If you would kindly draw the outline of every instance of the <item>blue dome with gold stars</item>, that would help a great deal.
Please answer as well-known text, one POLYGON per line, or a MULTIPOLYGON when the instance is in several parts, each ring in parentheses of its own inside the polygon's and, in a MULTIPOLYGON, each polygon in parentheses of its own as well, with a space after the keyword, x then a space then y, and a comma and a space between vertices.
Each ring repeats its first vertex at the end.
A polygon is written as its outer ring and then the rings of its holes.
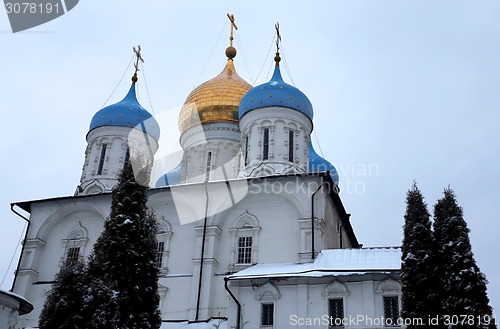
POLYGON ((117 103, 103 108, 96 113, 92 119, 90 124, 89 131, 99 127, 108 126, 120 126, 140 129, 158 141, 160 136, 160 129, 158 123, 150 113, 139 104, 136 96, 135 83, 131 83, 133 84, 124 99, 117 103))
POLYGON ((339 175, 335 167, 328 161, 316 153, 311 142, 309 145, 309 172, 312 173, 329 172, 333 181, 337 186, 339 183, 339 175))
POLYGON ((240 103, 239 112, 239 119, 252 110, 259 108, 272 107, 270 106, 284 107, 297 110, 304 114, 312 121, 313 119, 313 108, 311 103, 305 94, 295 87, 284 82, 280 72, 279 65, 276 65, 273 76, 269 82, 260 85, 253 88, 245 94, 240 103))

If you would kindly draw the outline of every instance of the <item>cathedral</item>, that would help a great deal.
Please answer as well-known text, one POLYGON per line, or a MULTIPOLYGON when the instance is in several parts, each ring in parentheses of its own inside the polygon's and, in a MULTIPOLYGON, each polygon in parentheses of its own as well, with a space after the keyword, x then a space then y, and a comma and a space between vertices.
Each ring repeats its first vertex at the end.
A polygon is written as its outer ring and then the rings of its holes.
MULTIPOLYGON (((164 173, 149 184, 148 207, 154 211, 158 220, 156 263, 159 271, 160 307, 164 328, 175 328, 181 324, 207 323, 206 328, 288 328, 296 326, 311 328, 381 328, 388 325, 405 327, 398 322, 401 304, 400 264, 401 252, 397 247, 363 248, 357 240, 348 213, 342 203, 339 183, 341 179, 333 165, 316 152, 311 141, 314 113, 312 103, 304 93, 284 80, 281 74, 279 32, 277 36, 274 73, 268 82, 253 87, 238 75, 235 66, 237 50, 232 46, 234 19, 230 16, 231 23, 230 44, 225 53, 227 60, 220 74, 196 87, 186 98, 178 119, 182 159, 174 169, 164 173)), ((81 178, 74 195, 13 203, 13 210, 21 215, 20 210, 29 213, 29 224, 13 285, 13 292, 26 298, 34 307, 33 311, 19 317, 18 328, 36 328, 44 301, 64 260, 87 257, 103 228, 104 222, 109 215, 113 189, 124 163, 135 153, 148 154, 148 161, 153 161, 158 148, 161 127, 152 114, 138 102, 135 86, 140 83, 135 73, 128 92, 121 101, 100 109, 90 120, 81 178)), ((140 56, 137 50, 136 74, 140 56)))

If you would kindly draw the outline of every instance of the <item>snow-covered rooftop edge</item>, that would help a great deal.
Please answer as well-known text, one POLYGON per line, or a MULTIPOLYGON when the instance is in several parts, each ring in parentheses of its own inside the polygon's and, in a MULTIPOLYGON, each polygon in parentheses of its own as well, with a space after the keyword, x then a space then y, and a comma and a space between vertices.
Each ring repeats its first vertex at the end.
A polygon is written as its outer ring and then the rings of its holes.
POLYGON ((379 272, 399 271, 401 268, 401 247, 378 247, 376 248, 346 249, 337 249, 321 250, 316 258, 314 262, 301 264, 291 263, 257 264, 234 274, 229 276, 231 280, 271 277, 318 277, 336 275, 344 275, 363 274, 367 272, 379 272))
POLYGON ((5 289, 0 289, 0 294, 3 294, 8 296, 16 300, 20 303, 19 310, 19 314, 21 315, 29 313, 33 310, 33 305, 26 299, 22 296, 12 292, 4 290, 5 289))
MULTIPOLYGON (((160 329, 227 329, 227 321, 225 320, 212 319, 211 321, 205 322, 194 323, 182 322, 174 323, 176 322, 162 322, 160 329)), ((38 329, 36 328, 24 328, 27 329, 38 329)))

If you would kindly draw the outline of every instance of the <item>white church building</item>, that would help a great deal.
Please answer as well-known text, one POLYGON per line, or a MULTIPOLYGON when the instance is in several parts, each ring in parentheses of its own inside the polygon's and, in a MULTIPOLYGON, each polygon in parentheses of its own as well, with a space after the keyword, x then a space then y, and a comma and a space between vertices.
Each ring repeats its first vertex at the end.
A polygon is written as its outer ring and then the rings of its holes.
MULTIPOLYGON (((177 167, 151 184, 148 193, 148 207, 154 210, 159 221, 157 263, 160 272, 159 285, 160 305, 164 328, 175 328, 178 323, 210 323, 205 327, 213 328, 214 318, 227 328, 376 328, 397 325, 401 303, 400 264, 401 252, 399 248, 361 248, 340 197, 339 176, 334 166, 315 152, 311 142, 313 126, 313 106, 305 94, 283 80, 281 76, 279 46, 276 53, 274 74, 268 83, 253 87, 240 77, 235 70, 236 49, 231 45, 226 50, 227 62, 219 75, 195 88, 187 97, 179 115, 180 141, 183 152, 182 160, 177 167)), ((26 298, 34 307, 33 311, 19 317, 18 328, 37 327, 40 312, 60 266, 65 259, 88 256, 109 215, 113 188, 117 182, 117 176, 132 151, 147 150, 152 156, 157 150, 161 128, 154 117, 136 99, 137 76, 134 76, 129 92, 122 100, 99 110, 90 121, 81 180, 74 195, 13 203, 12 209, 21 215, 24 211, 29 224, 13 286, 13 292, 26 298)))

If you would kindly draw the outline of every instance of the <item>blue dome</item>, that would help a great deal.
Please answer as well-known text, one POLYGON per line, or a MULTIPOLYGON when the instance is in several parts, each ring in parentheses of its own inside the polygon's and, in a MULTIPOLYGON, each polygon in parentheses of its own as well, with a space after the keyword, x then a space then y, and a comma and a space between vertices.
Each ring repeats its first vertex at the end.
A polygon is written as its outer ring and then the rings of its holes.
POLYGON ((329 171, 333 181, 337 186, 339 183, 339 176, 337 171, 335 167, 328 161, 316 153, 311 142, 309 148, 309 173, 317 173, 329 171))
POLYGON ((135 83, 133 83, 128 93, 123 100, 115 104, 103 108, 96 113, 92 119, 90 124, 89 131, 99 127, 108 126, 121 126, 141 129, 157 141, 159 140, 160 134, 160 129, 158 123, 151 114, 140 105, 136 98, 135 83))
POLYGON ((181 182, 182 172, 182 163, 178 163, 180 164, 178 166, 162 176, 158 179, 155 185, 155 187, 169 186, 178 184, 181 182))
POLYGON ((275 68, 274 73, 270 81, 253 88, 245 94, 240 103, 239 112, 239 117, 240 119, 248 112, 254 109, 275 106, 284 107, 294 109, 299 111, 308 117, 312 122, 313 116, 313 107, 307 96, 298 89, 284 82, 280 73, 279 64, 275 68))

